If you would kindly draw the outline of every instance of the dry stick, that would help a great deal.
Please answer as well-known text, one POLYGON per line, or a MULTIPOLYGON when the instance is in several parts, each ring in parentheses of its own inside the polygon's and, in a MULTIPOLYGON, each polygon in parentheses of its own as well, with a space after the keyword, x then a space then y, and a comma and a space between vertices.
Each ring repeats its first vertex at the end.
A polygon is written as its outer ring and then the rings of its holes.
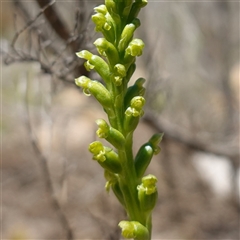
POLYGON ((41 167, 44 177, 45 186, 48 193, 51 204, 53 208, 56 212, 62 226, 65 230, 67 234, 67 239, 69 240, 73 240, 73 233, 68 221, 68 220, 65 215, 61 208, 60 204, 57 198, 54 193, 53 183, 52 182, 47 162, 49 162, 48 161, 47 157, 43 154, 40 147, 36 136, 34 133, 31 123, 30 119, 31 119, 30 115, 30 111, 28 101, 29 79, 26 79, 26 90, 25 97, 26 117, 26 126, 30 136, 32 146, 36 155, 39 160, 39 163, 41 167))
POLYGON ((20 35, 28 28, 43 14, 45 10, 53 4, 55 3, 55 0, 52 0, 52 1, 48 3, 45 7, 41 9, 37 15, 36 15, 34 19, 30 20, 23 28, 16 33, 11 44, 11 46, 14 50, 16 48, 14 47, 17 40, 20 35))
POLYGON ((233 159, 239 159, 239 150, 237 149, 221 145, 222 146, 210 145, 208 144, 203 141, 193 139, 187 135, 183 134, 172 126, 163 122, 153 114, 147 112, 143 118, 143 121, 155 129, 160 132, 164 132, 165 134, 164 138, 168 138, 185 145, 189 148, 194 150, 203 152, 220 156, 227 157, 231 162, 232 160, 233 159))
MULTIPOLYGON (((14 0, 14 4, 17 9, 19 10, 22 15, 22 18, 23 16, 25 22, 27 23, 31 18, 30 14, 28 12, 24 6, 21 1, 17 0, 14 0)), ((53 45, 48 45, 48 48, 54 53, 56 54, 60 51, 53 45)), ((34 30, 32 31, 38 34, 36 35, 40 35, 38 33, 39 30, 38 27, 37 27, 33 25, 32 27, 31 25, 31 30, 34 30)), ((42 42, 49 40, 44 36, 46 35, 42 34, 40 36, 42 41, 44 41, 42 42)))
MULTIPOLYGON (((36 0, 38 4, 41 8, 46 8, 44 7, 49 6, 44 13, 45 16, 49 23, 60 38, 66 41, 68 41, 71 36, 69 31, 59 16, 54 6, 50 6, 50 0, 36 0)), ((77 49, 76 42, 72 42, 71 46, 74 51, 78 50, 77 49)))
MULTIPOLYGON (((65 41, 67 45, 69 44, 74 54, 79 50, 80 46, 78 39, 71 36, 70 32, 59 16, 59 15, 57 11, 54 7, 55 6, 49 6, 44 13, 45 16, 49 23, 52 27, 53 29, 60 38, 65 41)), ((80 75, 83 75, 88 76, 89 74, 87 70, 85 68, 83 64, 79 66, 75 69, 76 78, 80 75)), ((44 8, 50 4, 50 0, 36 0, 40 7, 44 8)))
MULTIPOLYGON (((54 1, 45 1, 44 6, 34 18, 35 19, 30 19, 30 16, 22 4, 20 0, 14 0, 15 6, 19 8, 26 22, 26 24, 23 28, 16 32, 16 33, 11 44, 12 49, 18 57, 17 59, 13 56, 8 53, 8 57, 12 60, 6 59, 4 63, 8 64, 16 60, 21 61, 35 61, 40 63, 42 69, 46 73, 55 75, 58 78, 64 81, 74 83, 73 78, 83 74, 87 76, 88 74, 85 68, 81 65, 77 64, 73 64, 70 70, 66 72, 61 74, 57 73, 51 68, 51 64, 44 64, 38 57, 30 56, 30 54, 27 54, 22 51, 15 49, 15 44, 21 34, 25 31, 31 27, 32 30, 38 34, 38 40, 47 40, 41 33, 39 37, 39 32, 37 28, 32 25, 42 14, 46 15, 45 12, 49 7, 51 10, 47 15, 52 14, 55 18, 50 17, 46 19, 49 21, 51 20, 50 24, 55 32, 60 32, 62 33, 57 35, 66 42, 65 51, 69 45, 74 53, 77 49, 78 35, 71 36, 67 29, 63 30, 57 28, 64 26, 62 22, 55 9, 50 6, 56 2, 54 1), (72 77, 68 80, 66 75, 70 72, 75 72, 76 76, 72 77)), ((50 47, 57 56, 59 51, 56 51, 50 47)), ((74 32, 76 29, 77 22, 74 27, 74 32)), ((42 6, 43 4, 42 0, 41 2, 42 6)), ((61 50, 61 55, 63 52, 61 50)), ((53 61, 53 66, 55 63, 53 61)), ((59 55, 58 58, 59 60, 59 55)))

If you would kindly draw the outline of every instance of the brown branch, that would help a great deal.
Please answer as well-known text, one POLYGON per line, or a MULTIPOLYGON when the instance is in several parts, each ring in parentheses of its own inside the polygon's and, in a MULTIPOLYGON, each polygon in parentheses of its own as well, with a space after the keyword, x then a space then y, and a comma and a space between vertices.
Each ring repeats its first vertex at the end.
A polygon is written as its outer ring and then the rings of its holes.
MULTIPOLYGON (((19 11, 23 18, 26 23, 31 19, 31 17, 29 13, 26 9, 24 5, 23 5, 21 1, 17 0, 14 0, 14 4, 17 10, 19 11)), ((41 41, 44 42, 46 41, 46 43, 49 39, 46 38, 44 34, 39 35, 38 32, 39 34, 39 28, 36 26, 32 25, 31 28, 32 32, 33 32, 40 36, 41 37, 41 41)), ((55 54, 58 54, 59 50, 55 47, 56 46, 52 44, 51 46, 50 43, 47 47, 55 54)))
MULTIPOLYGON (((70 31, 67 28, 67 27, 61 19, 55 7, 51 5, 51 6, 48 7, 44 13, 45 16, 52 28, 60 38, 68 42, 71 37, 70 31)), ((38 4, 41 8, 44 8, 50 4, 50 0, 36 0, 38 4)), ((79 46, 78 47, 77 41, 72 41, 70 45, 74 53, 75 52, 77 51, 79 46)))
POLYGON ((67 235, 67 240, 73 240, 73 233, 68 221, 68 220, 64 213, 56 196, 55 195, 53 185, 51 178, 50 173, 48 166, 48 160, 46 156, 43 153, 39 145, 36 135, 35 135, 31 124, 30 117, 30 113, 28 97, 29 81, 29 79, 27 79, 25 99, 26 113, 26 126, 30 136, 32 146, 35 153, 39 161, 40 166, 42 170, 45 186, 52 206, 55 211, 56 212, 62 226, 65 230, 67 235))
MULTIPOLYGON (((61 19, 56 9, 52 5, 48 7, 44 13, 45 16, 52 28, 60 38, 66 42, 66 46, 70 46, 73 53, 77 52, 78 51, 81 44, 79 40, 79 36, 76 37, 72 36, 71 32, 69 31, 64 23, 61 19)), ((83 64, 74 69, 75 75, 75 77, 79 77, 77 76, 82 75, 88 76, 90 74, 86 70, 83 64)), ((45 8, 45 6, 49 5, 50 0, 36 0, 39 5, 41 8, 45 8)), ((78 16, 76 20, 80 20, 78 18, 78 16)))
POLYGON ((55 0, 51 1, 49 1, 49 3, 42 8, 39 12, 35 17, 35 18, 29 21, 21 30, 17 31, 15 35, 11 44, 11 46, 14 50, 14 46, 19 36, 28 28, 43 14, 45 10, 53 4, 55 3, 55 0))
POLYGON ((226 157, 231 160, 235 159, 239 159, 239 150, 235 148, 224 146, 223 145, 219 146, 212 144, 206 143, 202 140, 197 140, 194 138, 190 137, 190 134, 186 134, 181 132, 180 130, 168 123, 162 121, 157 117, 154 115, 150 113, 145 113, 147 114, 143 117, 143 121, 155 129, 159 132, 164 132, 164 137, 175 141, 176 142, 183 144, 189 148, 194 150, 216 155, 226 157))

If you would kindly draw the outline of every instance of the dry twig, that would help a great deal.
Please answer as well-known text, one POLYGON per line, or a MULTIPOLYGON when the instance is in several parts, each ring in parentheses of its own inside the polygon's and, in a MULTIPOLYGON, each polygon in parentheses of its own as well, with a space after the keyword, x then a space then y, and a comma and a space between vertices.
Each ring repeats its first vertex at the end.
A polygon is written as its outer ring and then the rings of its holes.
POLYGON ((219 146, 211 144, 206 143, 205 144, 203 140, 196 140, 196 138, 191 138, 189 134, 184 134, 178 129, 170 124, 160 120, 159 118, 154 115, 150 113, 146 113, 146 114, 143 118, 144 122, 146 123, 155 129, 160 132, 164 132, 165 134, 165 138, 168 138, 173 140, 176 142, 183 144, 189 148, 194 150, 216 155, 225 157, 229 159, 239 159, 239 149, 227 147, 225 146, 219 146))
POLYGON ((25 96, 26 118, 26 127, 29 133, 29 137, 31 141, 31 144, 38 160, 43 174, 43 180, 44 178, 45 185, 52 207, 55 211, 64 230, 65 230, 67 237, 68 240, 72 240, 74 237, 73 238, 73 233, 68 220, 65 214, 62 209, 57 197, 56 196, 54 191, 53 184, 51 179, 50 172, 48 166, 48 159, 43 153, 39 145, 39 143, 37 138, 32 127, 30 114, 29 103, 28 95, 29 87, 29 79, 26 79, 26 91, 25 96))

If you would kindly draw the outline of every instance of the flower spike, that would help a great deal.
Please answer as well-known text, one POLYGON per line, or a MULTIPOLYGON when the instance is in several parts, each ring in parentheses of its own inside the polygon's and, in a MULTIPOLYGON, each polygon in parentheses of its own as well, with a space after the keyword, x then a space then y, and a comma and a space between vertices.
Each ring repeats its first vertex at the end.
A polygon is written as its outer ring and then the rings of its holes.
POLYGON ((86 95, 93 95, 102 106, 108 118, 108 122, 103 119, 95 120, 98 127, 96 134, 99 138, 106 140, 111 146, 105 146, 99 141, 92 142, 89 146, 89 150, 92 154, 92 158, 104 169, 104 174, 107 182, 105 188, 108 193, 111 189, 126 211, 130 221, 122 221, 118 224, 122 230, 123 237, 128 238, 134 238, 134 240, 151 240, 151 214, 157 200, 156 177, 152 175, 144 176, 147 168, 154 154, 160 153, 159 144, 162 138, 162 134, 156 134, 151 137, 149 141, 142 145, 134 158, 133 149, 133 134, 140 120, 144 113, 143 108, 145 104, 144 94, 145 90, 144 85, 145 79, 141 78, 137 79, 133 86, 127 86, 136 69, 136 58, 142 55, 144 47, 144 42, 140 39, 133 37, 136 30, 140 25, 140 21, 137 17, 141 9, 147 4, 147 0, 104 0, 105 4, 102 4, 94 8, 95 13, 92 16, 92 20, 95 25, 95 30, 103 35, 94 41, 98 56, 86 50, 76 53, 78 57, 85 59, 84 65, 87 71, 96 71, 102 79, 102 81, 92 80, 85 76, 81 76, 75 79, 76 85, 82 88, 86 95))

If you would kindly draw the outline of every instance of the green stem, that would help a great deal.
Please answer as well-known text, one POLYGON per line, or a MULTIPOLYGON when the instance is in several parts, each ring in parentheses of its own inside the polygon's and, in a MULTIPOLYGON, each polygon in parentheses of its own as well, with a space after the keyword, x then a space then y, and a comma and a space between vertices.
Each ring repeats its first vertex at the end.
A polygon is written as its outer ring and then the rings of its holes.
POLYGON ((143 224, 145 224, 144 216, 142 215, 139 204, 137 196, 137 188, 136 175, 135 171, 134 166, 131 162, 132 159, 128 159, 127 155, 131 155, 130 154, 126 152, 126 148, 123 150, 119 151, 119 157, 122 164, 123 172, 124 173, 120 175, 119 184, 120 182, 120 187, 122 191, 124 197, 126 208, 126 210, 129 216, 130 220, 134 221, 138 221, 143 224))

